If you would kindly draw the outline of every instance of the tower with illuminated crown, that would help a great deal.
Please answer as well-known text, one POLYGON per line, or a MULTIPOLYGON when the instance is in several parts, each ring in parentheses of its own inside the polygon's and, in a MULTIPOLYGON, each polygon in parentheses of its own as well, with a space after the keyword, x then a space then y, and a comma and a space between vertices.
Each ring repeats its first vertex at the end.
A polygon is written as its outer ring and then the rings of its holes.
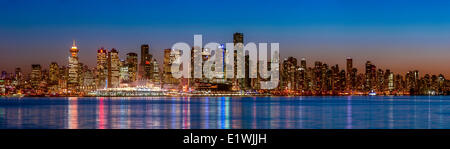
POLYGON ((68 86, 69 90, 76 90, 79 84, 78 79, 79 81, 79 74, 78 70, 79 65, 78 54, 79 51, 76 45, 76 43, 74 39, 73 44, 70 50, 69 63, 69 71, 68 86))

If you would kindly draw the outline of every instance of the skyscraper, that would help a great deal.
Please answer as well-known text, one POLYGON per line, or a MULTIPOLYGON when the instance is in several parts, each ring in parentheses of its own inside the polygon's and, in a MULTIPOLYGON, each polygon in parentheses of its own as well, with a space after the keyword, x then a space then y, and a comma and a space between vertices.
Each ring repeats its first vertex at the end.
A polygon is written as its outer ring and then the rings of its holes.
POLYGON ((59 77, 58 88, 64 91, 67 91, 67 85, 69 76, 68 69, 67 67, 63 66, 59 68, 59 77))
POLYGON ((393 91, 395 89, 394 86, 395 88, 394 83, 394 73, 390 72, 388 74, 388 84, 387 82, 388 86, 388 90, 391 91, 393 91))
POLYGON ((56 62, 52 62, 50 65, 49 70, 49 85, 57 85, 59 80, 59 67, 57 63, 56 62))
POLYGON ((79 83, 79 68, 78 53, 79 51, 76 45, 76 43, 77 42, 73 41, 73 44, 70 50, 69 63, 69 72, 68 87, 69 89, 74 90, 78 87, 79 83))
POLYGON ((102 47, 98 50, 97 51, 97 65, 96 70, 97 68, 96 77, 97 75, 96 80, 97 88, 105 88, 107 84, 106 85, 107 73, 108 75, 107 66, 107 55, 108 51, 102 47))
POLYGON ((366 91, 370 91, 371 90, 375 88, 373 87, 377 84, 375 83, 376 81, 376 75, 377 71, 376 70, 376 66, 371 63, 371 61, 367 61, 366 64, 365 81, 365 87, 366 91))
POLYGON ((41 65, 39 64, 32 64, 31 80, 31 84, 32 88, 36 89, 38 88, 42 78, 42 74, 41 65))
POLYGON ((346 60, 346 66, 347 76, 349 76, 349 71, 350 73, 353 67, 353 62, 351 57, 347 57, 346 60))
POLYGON ((152 57, 152 56, 149 52, 149 46, 148 44, 145 44, 141 45, 141 55, 139 71, 139 78, 142 79, 151 79, 152 71, 151 63, 152 57))
POLYGON ((108 84, 108 88, 115 88, 119 87, 120 67, 119 68, 120 62, 117 50, 113 48, 109 53, 108 51, 108 81, 107 79, 108 84))
POLYGON ((135 53, 128 53, 127 56, 126 60, 126 64, 128 67, 129 80, 132 82, 135 82, 137 79, 138 62, 138 55, 135 53))
POLYGON ((23 84, 22 81, 23 81, 22 76, 21 67, 20 69, 19 67, 15 69, 14 81, 17 89, 20 89, 21 88, 23 84))
POLYGON ((163 68, 164 70, 163 74, 164 79, 163 80, 164 84, 178 84, 179 82, 179 80, 175 79, 172 74, 171 67, 176 58, 180 56, 180 54, 181 53, 177 52, 172 53, 172 49, 165 49, 164 52, 164 64, 163 68))
POLYGON ((308 87, 309 80, 307 80, 308 76, 307 74, 308 74, 307 70, 306 59, 305 57, 302 57, 300 62, 300 66, 298 70, 299 74, 298 72, 299 85, 299 89, 306 90, 308 87))
POLYGON ((157 59, 153 59, 152 65, 153 67, 153 80, 151 80, 155 83, 160 83, 161 80, 159 72, 160 72, 159 69, 159 65, 156 60, 157 59))
POLYGON ((84 80, 84 73, 87 69, 88 71, 88 66, 83 64, 84 63, 79 63, 78 68, 78 84, 79 82, 78 86, 81 87, 83 86, 84 80))
POLYGON ((144 44, 142 45, 141 46, 141 53, 140 62, 141 64, 145 64, 149 57, 148 58, 149 50, 149 46, 148 44, 144 44))
POLYGON ((351 89, 352 81, 351 83, 352 79, 351 78, 352 74, 350 74, 354 71, 352 70, 353 68, 353 61, 351 57, 347 57, 346 60, 346 88, 347 90, 351 89))
POLYGON ((292 90, 297 89, 297 82, 298 78, 296 78, 298 71, 297 73, 298 68, 297 63, 297 59, 293 57, 288 57, 283 61, 282 74, 282 79, 281 83, 283 88, 281 89, 285 89, 292 90))
POLYGON ((118 82, 123 83, 128 83, 130 82, 129 69, 127 64, 126 61, 122 60, 120 62, 120 78, 119 76, 120 80, 119 78, 120 81, 118 82))
POLYGON ((235 44, 240 43, 244 43, 244 39, 243 35, 244 37, 243 33, 237 33, 237 32, 233 34, 233 43, 235 44))
POLYGON ((307 69, 306 62, 306 58, 302 57, 304 58, 301 58, 301 61, 300 68, 304 68, 302 69, 305 70, 307 69))
MULTIPOLYGON (((240 65, 246 69, 245 67, 245 63, 238 63, 238 58, 244 58, 244 62, 245 60, 246 62, 245 53, 237 52, 242 49, 243 49, 244 40, 243 33, 234 33, 233 36, 233 42, 235 47, 234 50, 234 76, 232 80, 233 84, 233 90, 239 90, 246 86, 245 84, 246 80, 245 79, 247 78, 239 78, 238 80, 237 75, 238 65, 240 65), (237 45, 240 44, 240 46, 237 45)), ((246 75, 245 77, 247 77, 246 75)), ((245 74, 245 71, 244 72, 245 74)))
POLYGON ((21 79, 22 75, 22 73, 21 68, 17 67, 15 70, 15 79, 17 80, 21 79))
POLYGON ((82 86, 84 91, 90 91, 96 89, 95 75, 94 74, 92 70, 90 69, 86 69, 83 75, 84 80, 83 78, 82 86))

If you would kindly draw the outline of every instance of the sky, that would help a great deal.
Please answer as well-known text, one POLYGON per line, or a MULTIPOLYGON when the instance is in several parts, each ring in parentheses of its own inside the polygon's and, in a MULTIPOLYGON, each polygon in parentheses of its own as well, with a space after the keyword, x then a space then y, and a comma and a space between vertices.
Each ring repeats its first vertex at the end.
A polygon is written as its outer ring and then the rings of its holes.
POLYGON ((422 75, 426 73, 437 74, 441 73, 450 77, 450 1, 438 0, 394 0, 310 0, 276 1, 232 0, 222 1, 200 0, 187 1, 176 0, 34 0, 0 0, 0 70, 13 71, 15 67, 20 67, 26 72, 31 69, 31 64, 40 64, 46 69, 52 61, 67 66, 70 47, 73 39, 77 41, 80 62, 94 68, 96 61, 96 50, 101 47, 118 49, 121 60, 125 58, 125 54, 129 52, 140 53, 140 44, 149 44, 151 53, 162 63, 163 49, 170 48, 174 43, 183 42, 192 44, 194 34, 203 34, 203 43, 212 42, 226 43, 232 41, 232 34, 236 32, 244 32, 244 42, 280 42, 280 53, 282 57, 292 56, 297 58, 306 57, 308 66, 313 66, 314 61, 322 61, 331 65, 338 64, 343 70, 346 56, 352 57, 355 65, 362 74, 364 64, 368 59, 379 68, 386 69, 402 74, 415 69, 419 70, 422 75))

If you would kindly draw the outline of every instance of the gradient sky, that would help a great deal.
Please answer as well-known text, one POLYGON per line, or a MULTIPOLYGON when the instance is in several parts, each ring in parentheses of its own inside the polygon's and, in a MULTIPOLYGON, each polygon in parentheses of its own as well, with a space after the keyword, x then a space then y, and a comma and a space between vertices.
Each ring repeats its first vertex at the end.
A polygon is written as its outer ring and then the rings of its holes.
POLYGON ((338 64, 344 69, 345 57, 350 55, 354 60, 354 64, 362 73, 365 60, 371 60, 378 68, 390 69, 396 73, 404 74, 408 70, 417 69, 423 73, 444 74, 450 78, 450 1, 438 0, 431 1, 399 0, 347 0, 269 1, 229 0, 221 2, 209 0, 184 1, 178 0, 153 1, 145 0, 37 0, 0 0, 0 70, 12 72, 15 67, 20 67, 25 71, 29 71, 33 63, 42 64, 46 69, 52 60, 67 66, 67 59, 73 38, 78 42, 80 61, 91 67, 95 66, 97 49, 101 47, 118 49, 122 60, 129 51, 139 53, 140 44, 150 44, 151 52, 161 64, 163 49, 169 48, 176 42, 193 43, 193 34, 203 34, 204 42, 232 42, 232 35, 235 31, 244 33, 245 42, 280 42, 281 57, 292 56, 297 58, 306 57, 309 66, 313 65, 314 61, 323 61, 331 65, 338 64))

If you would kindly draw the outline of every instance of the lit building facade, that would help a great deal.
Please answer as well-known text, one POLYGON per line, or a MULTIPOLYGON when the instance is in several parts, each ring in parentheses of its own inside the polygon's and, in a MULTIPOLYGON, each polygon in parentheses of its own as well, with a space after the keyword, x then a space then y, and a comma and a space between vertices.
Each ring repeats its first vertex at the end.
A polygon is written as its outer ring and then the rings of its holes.
POLYGON ((172 75, 171 67, 176 58, 180 57, 180 55, 179 51, 177 51, 171 52, 174 50, 170 49, 165 49, 164 52, 164 67, 163 65, 164 72, 164 76, 163 83, 166 84, 178 84, 179 82, 179 80, 174 78, 172 75))
POLYGON ((115 88, 119 87, 120 71, 120 65, 119 54, 117 50, 113 48, 108 54, 108 75, 107 84, 108 88, 115 88))
POLYGON ((127 53, 126 64, 128 68, 128 73, 130 82, 135 82, 137 79, 138 61, 138 55, 135 53, 127 53))
POLYGON ((59 74, 60 71, 59 68, 58 64, 56 62, 52 62, 50 65, 49 70, 49 80, 48 84, 51 85, 57 85, 60 77, 59 74))
POLYGON ((42 69, 40 64, 33 64, 32 66, 31 77, 30 75, 31 81, 31 85, 33 89, 38 89, 41 81, 42 81, 42 69))
POLYGON ((79 84, 79 65, 78 54, 79 50, 76 45, 76 42, 74 41, 72 46, 70 50, 69 63, 69 73, 68 84, 68 88, 71 90, 76 90, 79 84))
POLYGON ((108 71, 108 65, 107 60, 108 54, 108 50, 102 47, 103 48, 98 49, 97 52, 97 58, 96 75, 96 80, 97 88, 105 88, 107 84, 106 83, 108 71))
POLYGON ((145 80, 151 79, 152 77, 152 69, 151 64, 152 56, 149 52, 150 48, 148 44, 145 44, 141 45, 141 56, 139 70, 139 78, 145 80))

